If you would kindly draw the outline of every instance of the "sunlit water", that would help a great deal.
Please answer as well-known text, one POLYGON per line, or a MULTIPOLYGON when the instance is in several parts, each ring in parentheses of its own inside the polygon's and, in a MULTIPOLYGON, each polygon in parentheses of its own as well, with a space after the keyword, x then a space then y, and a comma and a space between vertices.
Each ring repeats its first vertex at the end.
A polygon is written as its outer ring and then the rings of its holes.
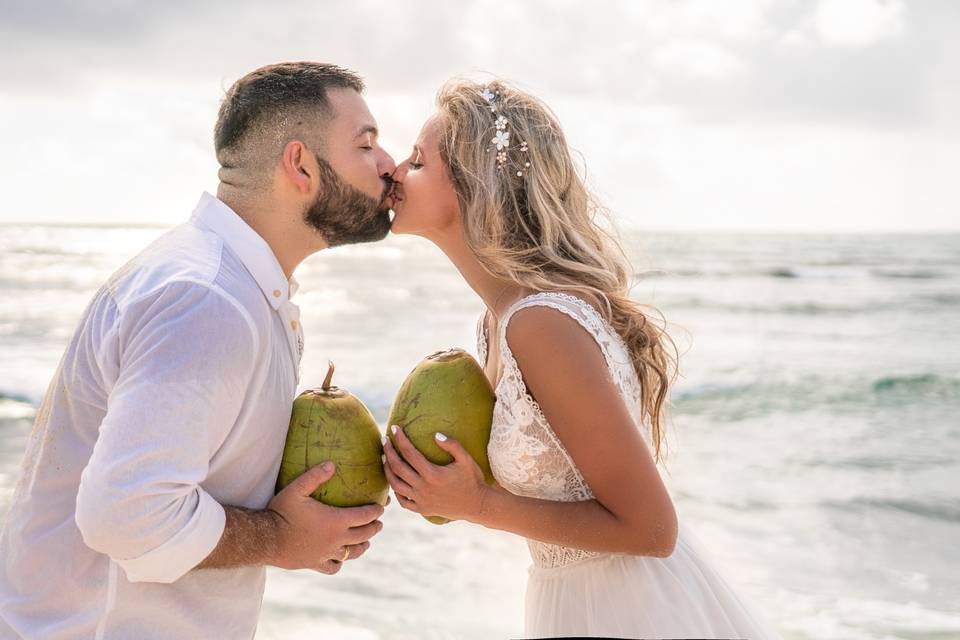
MULTIPOLYGON (((697 532, 729 579, 792 639, 960 638, 960 345, 960 236, 799 236, 630 233, 627 246, 643 276, 635 296, 658 306, 667 316, 683 352, 683 373, 673 395, 668 481, 682 518, 697 532)), ((337 576, 270 570, 258 638, 486 638, 520 634, 528 556, 521 538, 461 523, 437 527, 393 504, 384 516, 385 528, 362 560, 349 563, 337 576)), ((401 380, 420 358, 440 348, 459 345, 475 352, 474 331, 481 304, 439 252, 422 240, 392 237, 379 244, 337 249, 314 256, 297 271, 306 341, 303 386, 319 385, 329 358, 337 363, 337 382, 363 399, 382 422, 401 380)), ((6 510, 36 406, 90 296, 112 271, 165 229, 7 225, 0 227, 0 511, 6 510)))

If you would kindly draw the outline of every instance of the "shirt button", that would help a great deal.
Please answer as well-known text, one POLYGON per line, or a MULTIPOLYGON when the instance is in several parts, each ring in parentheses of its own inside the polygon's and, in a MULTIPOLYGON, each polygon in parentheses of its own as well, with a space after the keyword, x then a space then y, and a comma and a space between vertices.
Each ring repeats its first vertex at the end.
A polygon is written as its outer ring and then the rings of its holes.
POLYGON ((281 292, 279 289, 275 289, 273 292, 273 296, 275 297, 279 297, 281 296, 281 292))
POLYGON ((292 320, 294 321, 291 321, 291 326, 293 330, 296 330, 298 325, 298 323, 296 320, 292 320))

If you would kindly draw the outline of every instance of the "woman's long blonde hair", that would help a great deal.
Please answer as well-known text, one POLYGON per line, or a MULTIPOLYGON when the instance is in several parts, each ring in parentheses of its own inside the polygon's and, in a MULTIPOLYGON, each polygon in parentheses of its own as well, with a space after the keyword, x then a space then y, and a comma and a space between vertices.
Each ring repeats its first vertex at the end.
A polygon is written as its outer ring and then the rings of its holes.
POLYGON ((598 225, 598 218, 607 214, 588 189, 576 167, 558 120, 545 103, 499 79, 482 84, 467 79, 452 79, 436 95, 441 127, 439 149, 459 198, 466 241, 485 269, 494 275, 535 291, 572 291, 593 302, 628 347, 641 387, 641 414, 651 422, 656 459, 660 459, 666 398, 677 367, 676 348, 664 328, 661 314, 654 320, 629 296, 633 271, 616 236, 598 225), (506 117, 510 141, 502 167, 498 161, 496 147, 491 145, 497 116, 506 117), (490 103, 483 94, 485 88, 497 97, 490 103), (521 151, 520 142, 526 142, 526 151, 521 151))

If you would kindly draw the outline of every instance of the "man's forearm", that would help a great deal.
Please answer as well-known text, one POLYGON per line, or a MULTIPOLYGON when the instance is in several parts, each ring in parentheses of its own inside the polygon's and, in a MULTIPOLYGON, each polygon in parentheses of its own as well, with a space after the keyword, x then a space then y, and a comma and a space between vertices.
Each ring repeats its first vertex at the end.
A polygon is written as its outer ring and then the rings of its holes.
POLYGON ((278 545, 278 534, 282 516, 270 509, 256 510, 224 505, 226 520, 223 534, 216 547, 195 569, 218 568, 231 568, 245 566, 255 566, 268 564, 276 557, 278 545))

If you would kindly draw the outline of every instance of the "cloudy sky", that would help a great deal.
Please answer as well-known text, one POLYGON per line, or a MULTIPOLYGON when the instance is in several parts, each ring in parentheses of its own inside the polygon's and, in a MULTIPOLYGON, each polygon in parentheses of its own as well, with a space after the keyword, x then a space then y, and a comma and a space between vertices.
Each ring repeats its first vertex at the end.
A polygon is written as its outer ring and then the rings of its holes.
POLYGON ((265 63, 295 59, 331 61, 357 70, 367 79, 369 103, 382 128, 385 147, 398 159, 405 156, 431 106, 436 88, 450 75, 485 72, 507 77, 542 97, 557 112, 575 149, 582 154, 591 183, 626 225, 662 229, 869 231, 960 229, 960 2, 945 0, 805 0, 413 1, 261 1, 0 0, 0 221, 174 223, 186 218, 201 191, 217 187, 211 132, 219 99, 235 78, 265 63))

